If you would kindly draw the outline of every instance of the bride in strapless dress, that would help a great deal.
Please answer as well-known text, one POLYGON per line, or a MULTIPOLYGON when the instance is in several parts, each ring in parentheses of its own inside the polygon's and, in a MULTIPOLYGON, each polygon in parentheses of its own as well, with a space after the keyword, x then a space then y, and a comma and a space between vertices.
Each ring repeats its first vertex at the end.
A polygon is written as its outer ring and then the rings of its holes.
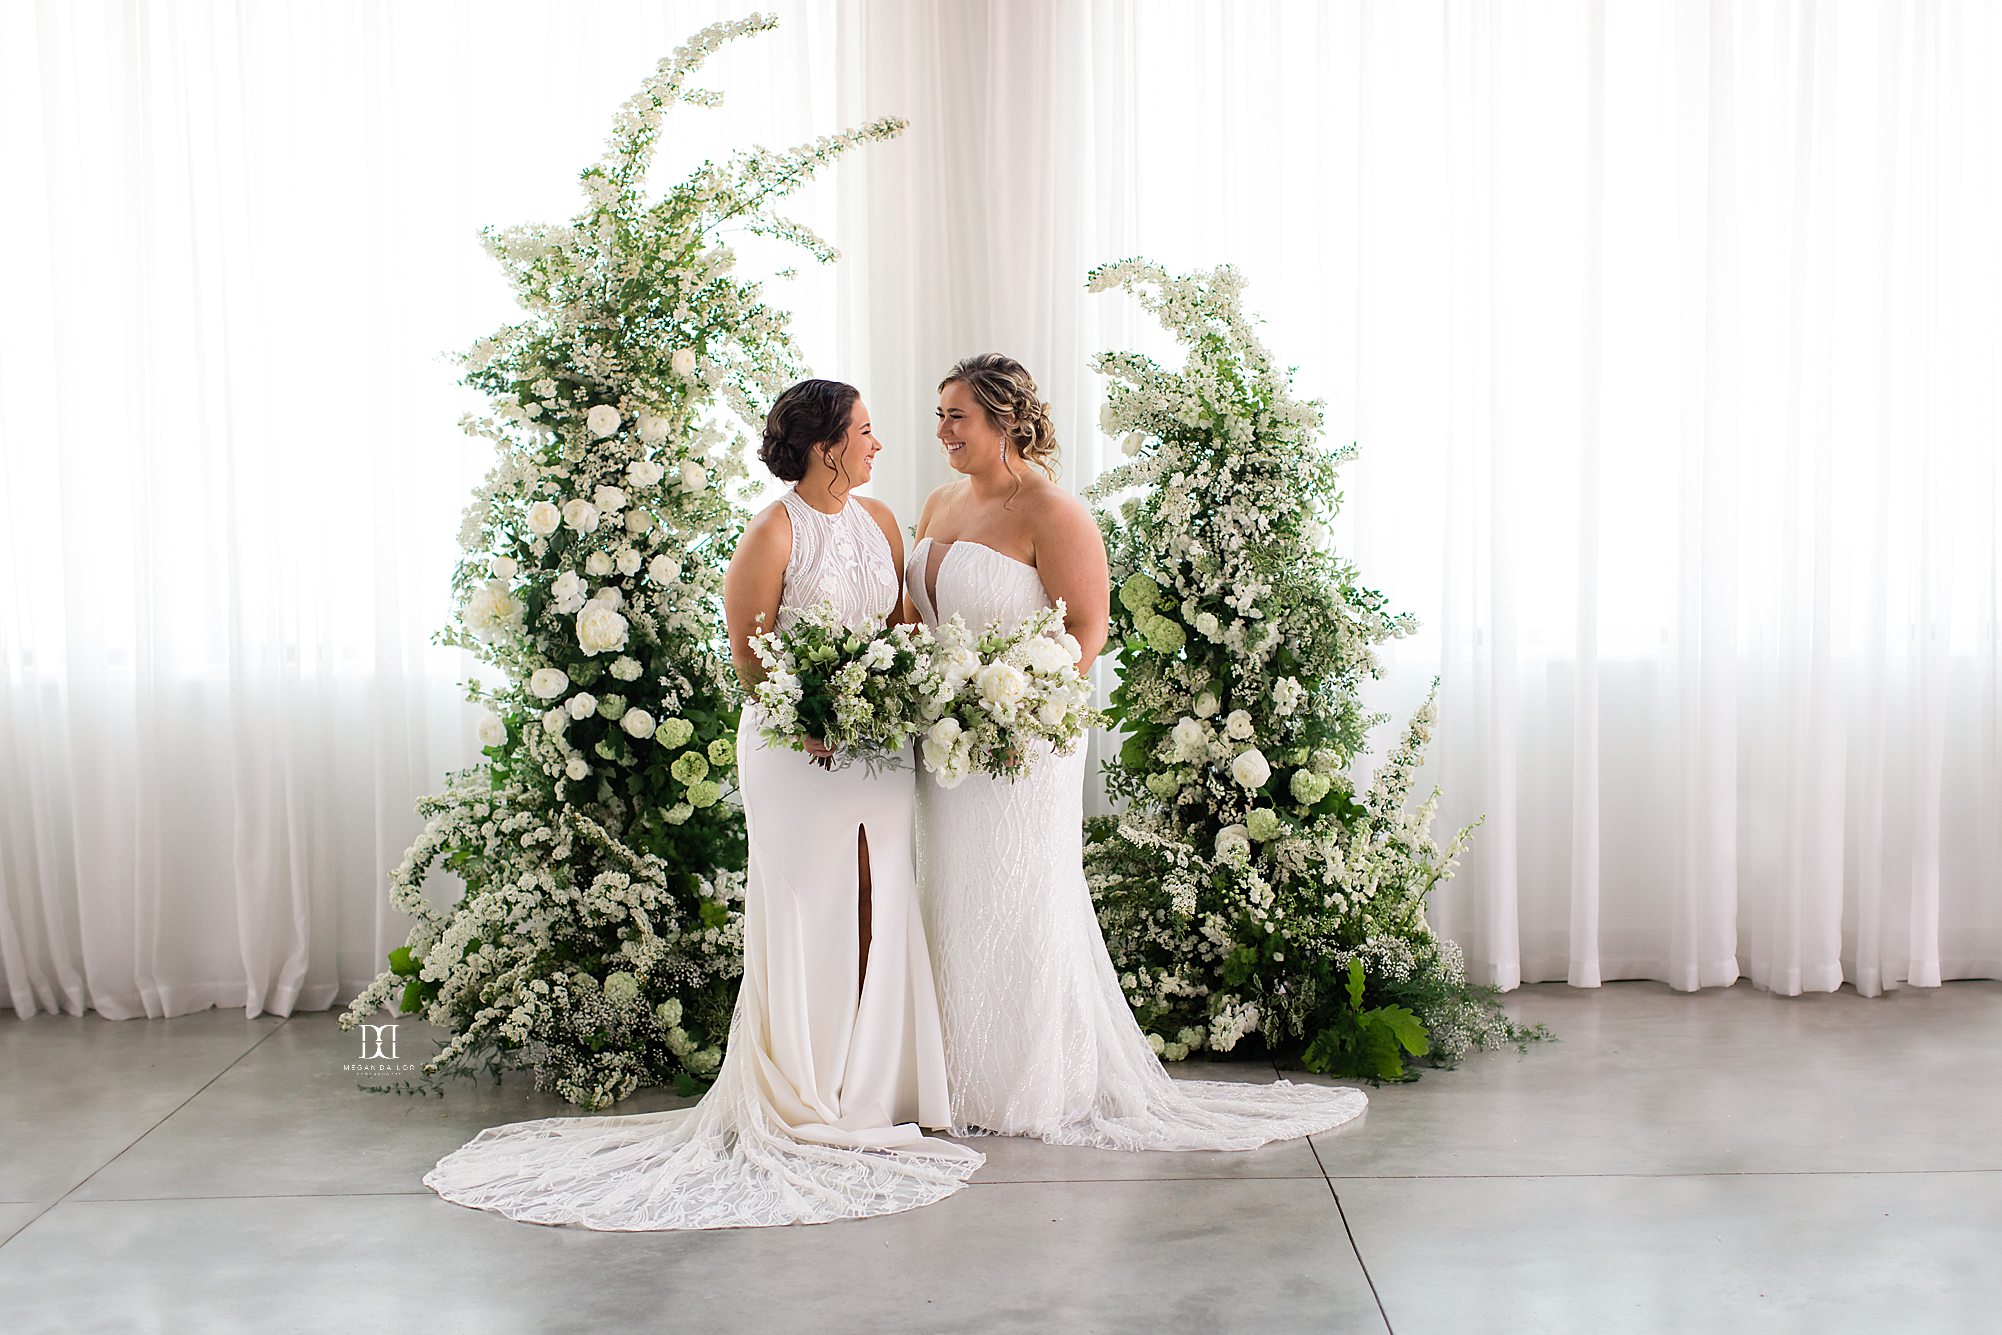
MULTIPOLYGON (((1023 1135, 1058 1143, 1127 1150, 1240 1150, 1337 1127, 1363 1113, 1367 1098, 1357 1089, 1173 1079, 1155 1056, 1124 998, 1096 918, 1082 864, 1082 810, 1086 747, 1058 756, 1044 743, 1026 775, 1010 783, 976 773, 949 790, 920 773, 917 797, 919 890, 943 1018, 953 1133, 1023 1135)), ((958 614, 975 628, 996 617, 1011 626, 1062 596, 1087 669, 1106 639, 1109 592, 1104 544, 1085 506, 1054 484, 1048 467, 1056 448, 1047 410, 1025 370, 1010 358, 989 354, 960 362, 941 384, 938 435, 960 479, 939 488, 926 503, 906 567, 906 586, 918 615, 931 626, 958 614)))

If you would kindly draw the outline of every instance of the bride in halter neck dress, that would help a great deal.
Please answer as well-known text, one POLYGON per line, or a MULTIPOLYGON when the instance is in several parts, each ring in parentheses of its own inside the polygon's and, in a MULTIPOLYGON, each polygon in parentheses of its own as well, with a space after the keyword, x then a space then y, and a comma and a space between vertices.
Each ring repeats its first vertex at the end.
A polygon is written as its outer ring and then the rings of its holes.
MULTIPOLYGON (((918 778, 918 877, 945 1026, 945 1056, 954 1134, 993 1133, 1120 1150, 1238 1150, 1330 1129, 1360 1116, 1367 1102, 1360 1090, 1312 1085, 1185 1081, 1170 1077, 1147 1043, 1114 975, 1082 867, 1083 745, 1060 757, 1043 744, 1027 775, 1009 783, 976 773, 948 790, 923 773, 918 778)), ((1046 407, 1018 362, 991 353, 961 362, 941 385, 938 436, 961 479, 938 488, 926 503, 906 569, 906 587, 920 617, 931 626, 958 614, 976 628, 995 617, 1010 625, 1063 597, 1069 632, 1084 646, 1086 667, 1106 639, 1109 595, 1103 539, 1081 503, 1029 468, 1055 453, 1046 407)))
MULTIPOLYGON (((820 1222, 910 1210, 954 1194, 985 1159, 975 1150, 920 1133, 950 1123, 940 1021, 912 867, 914 769, 822 768, 813 757, 763 741, 756 704, 744 708, 737 742, 749 848, 745 908, 745 967, 725 1057, 715 1083, 694 1108, 638 1115, 550 1118, 490 1128, 440 1162, 423 1180, 447 1200, 529 1222, 621 1231, 735 1227, 820 1222)), ((725 585, 733 652, 741 674, 758 671, 746 642, 760 612, 782 629, 825 598, 853 625, 880 626, 902 606, 896 527, 885 506, 846 494, 848 483, 866 483, 877 444, 856 391, 833 381, 805 381, 781 395, 768 420, 763 457, 781 479, 798 483, 751 522, 725 585)))

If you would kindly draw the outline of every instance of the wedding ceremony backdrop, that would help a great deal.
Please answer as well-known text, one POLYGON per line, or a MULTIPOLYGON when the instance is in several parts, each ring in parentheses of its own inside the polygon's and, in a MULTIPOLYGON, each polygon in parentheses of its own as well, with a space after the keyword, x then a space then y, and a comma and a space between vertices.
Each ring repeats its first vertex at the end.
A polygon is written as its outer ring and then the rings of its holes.
MULTIPOLYGON (((632 446, 589 519, 644 504, 728 533, 722 490, 748 456, 696 410, 756 397, 806 369, 859 384, 885 446, 872 489, 907 525, 947 470, 929 436, 936 380, 959 355, 999 349, 1025 362, 1054 406, 1065 486, 1112 506, 1134 433, 1165 446, 1162 418, 1119 385, 1149 357, 1181 367, 1175 324, 1146 305, 1167 276, 1206 273, 1225 329, 1241 301, 1278 366, 1320 429, 1258 438, 1310 461, 1269 511, 1300 566, 1356 571, 1341 597, 1403 621, 1363 674, 1356 644, 1294 650, 1360 693, 1352 711, 1323 701, 1284 775, 1290 807, 1157 775, 1198 758, 1174 711, 1200 714, 1204 682, 1146 675, 1150 653, 1223 670, 1248 652, 1164 601, 1156 563, 1193 502, 1164 493, 1112 529, 1124 731, 1095 742, 1092 859, 1116 952, 1160 965, 1186 953, 1146 895, 1118 888, 1145 821, 1233 858, 1309 822, 1333 789, 1397 792, 1370 812, 1394 838, 1405 791, 1444 832, 1472 828, 1428 914, 1477 984, 1653 978, 1685 990, 1749 980, 1780 994, 2002 976, 2002 651, 1998 651, 2002 161, 1969 127, 1997 124, 2002 18, 1980 4, 1733 7, 875 3, 775 4, 776 30, 717 50, 697 81, 726 100, 673 115, 658 140, 634 95, 695 29, 748 9, 690 4, 321 6, 84 4, 0 7, 0 237, 18 260, 0 354, 0 1005, 128 1019, 242 1005, 251 1015, 341 1007, 370 985, 413 926, 390 890, 445 775, 524 738, 464 684, 504 685, 455 625, 497 632, 542 612, 461 564, 498 456, 478 375, 612 360, 651 412, 595 421, 573 401, 564 428, 632 446), (541 232, 590 203, 611 230, 580 242, 635 265, 625 344, 498 340, 481 367, 446 359, 563 295, 541 232), (782 178, 790 218, 728 236, 744 276, 677 293, 696 230, 782 178), (642 222, 629 176, 650 151, 679 204, 642 222), (632 150, 577 187, 612 126, 632 150), (721 377, 678 353, 734 339, 721 377), (1316 761, 1314 735, 1358 750, 1345 773, 1316 761), (722 167, 748 145, 802 152, 722 167), (873 138, 809 184, 799 171, 873 138)), ((662 846, 728 846, 713 697, 724 680, 673 607, 568 609, 587 659, 645 641, 680 659, 693 750, 656 747, 662 846)), ((591 682, 593 710, 566 710, 608 764, 674 710, 591 682)), ((1267 712, 1216 729, 1294 729, 1290 666, 1258 663, 1267 712)), ((1128 990, 1149 1025, 1210 1028, 1142 970, 1128 990)), ((675 1012, 681 1070, 712 1066, 715 1017, 675 1012)), ((703 552, 667 551, 675 575, 696 599, 718 574, 703 552)), ((457 881, 440 867, 426 893, 449 907, 457 881)), ((1220 480, 1202 503, 1257 507, 1220 480)), ((540 535, 594 531, 563 511, 540 535)))

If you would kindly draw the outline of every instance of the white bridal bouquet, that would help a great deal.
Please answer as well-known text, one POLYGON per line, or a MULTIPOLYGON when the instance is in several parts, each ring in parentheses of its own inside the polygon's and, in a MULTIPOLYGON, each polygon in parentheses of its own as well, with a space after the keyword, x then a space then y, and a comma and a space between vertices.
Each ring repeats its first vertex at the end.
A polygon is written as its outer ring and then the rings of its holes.
POLYGON ((1101 717, 1090 705, 1091 687, 1076 669, 1082 647, 1063 629, 1065 605, 1060 601, 1024 620, 1010 633, 992 621, 976 635, 957 614, 933 632, 930 656, 931 713, 921 748, 922 761, 943 787, 955 787, 975 769, 1010 780, 1025 772, 1036 742, 1047 743, 1056 754, 1068 754, 1101 717))
POLYGON ((872 631, 846 625, 831 604, 825 601, 803 612, 791 627, 754 635, 749 643, 769 675, 752 689, 752 698, 762 710, 761 735, 771 744, 804 751, 806 738, 819 738, 836 753, 828 767, 841 768, 860 758, 873 773, 881 766, 897 767, 896 755, 934 719, 930 636, 923 626, 899 625, 872 631))

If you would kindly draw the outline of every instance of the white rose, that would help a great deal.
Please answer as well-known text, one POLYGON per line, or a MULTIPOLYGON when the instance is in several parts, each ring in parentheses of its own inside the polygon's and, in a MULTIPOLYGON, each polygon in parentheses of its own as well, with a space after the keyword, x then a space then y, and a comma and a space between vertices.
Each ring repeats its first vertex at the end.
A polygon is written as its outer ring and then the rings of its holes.
POLYGON ((576 531, 587 534, 594 531, 599 526, 599 515, 597 509, 589 502, 580 498, 570 500, 564 505, 561 512, 563 521, 576 531))
POLYGON ((621 421, 621 414, 615 406, 607 404, 596 404, 588 410, 585 424, 595 438, 603 438, 614 434, 619 428, 621 421))
POLYGON ((1062 724, 1068 711, 1063 701, 1056 699, 1044 700, 1037 712, 1038 719, 1047 727, 1056 728, 1062 724))
POLYGON ((586 600, 586 583, 575 571, 565 570, 552 583, 550 592, 555 601, 556 611, 565 614, 573 614, 582 609, 586 600))
POLYGON ((625 512, 624 522, 627 532, 635 536, 644 535, 654 527, 655 521, 651 514, 642 510, 631 509, 625 512))
POLYGON ((562 514, 555 504, 546 500, 533 503, 527 511, 527 522, 532 530, 545 537, 554 533, 562 521, 562 514))
POLYGON ((586 558, 586 572, 592 576, 601 578, 610 574, 614 567, 613 558, 605 551, 593 551, 586 558))
POLYGON ((1006 662, 995 662, 982 667, 973 680, 983 699, 994 704, 1007 705, 1019 700, 1025 692, 1027 684, 1023 672, 1006 662))
POLYGON ((589 656, 603 652, 621 650, 627 645, 628 621, 608 602, 595 599, 577 615, 577 637, 581 649, 589 656))
MULTIPOLYGON (((668 433, 669 421, 665 416, 642 412, 638 417, 637 426, 638 434, 645 443, 657 445, 665 439, 668 433)), ((656 474, 654 481, 660 480, 656 474)))
POLYGON ((505 724, 498 716, 491 712, 486 712, 477 725, 476 734, 483 747, 499 746, 507 740, 507 732, 505 724))
POLYGON ((693 349, 681 348, 672 353, 671 366, 674 373, 680 376, 687 377, 695 371, 697 362, 693 349))
POLYGON ((1195 716, 1202 719, 1207 719, 1215 715, 1220 707, 1220 700, 1213 692, 1205 691, 1198 698, 1194 707, 1195 716))
POLYGON ((1195 759, 1201 755, 1206 743, 1205 731, 1196 720, 1184 716, 1178 720, 1172 733, 1173 746, 1177 755, 1183 759, 1195 759))
POLYGON ((679 580, 681 573, 681 566, 674 557, 664 554, 653 556, 647 567, 649 577, 654 583, 662 585, 672 584, 679 580))
POLYGON ((566 767, 566 773, 569 779, 576 781, 581 781, 589 777, 591 771, 588 765, 582 757, 574 755, 569 758, 566 767))
POLYGON ((607 585, 596 590, 591 597, 591 602, 602 602, 614 607, 620 606, 623 601, 623 593, 617 586, 607 585))
POLYGON ((567 712, 560 706, 549 709, 543 715, 541 721, 546 733, 554 737, 560 737, 567 726, 569 719, 567 712))
POLYGON ((1260 788, 1269 780, 1271 771, 1267 760, 1256 747, 1246 750, 1238 755, 1231 765, 1232 776, 1240 785, 1253 790, 1260 788))
POLYGON ((616 567, 622 575, 630 576, 636 574, 642 563, 641 555, 637 550, 628 546, 619 549, 615 558, 616 567))
POLYGON ((700 464, 691 460, 683 462, 680 468, 680 485, 684 491, 692 494, 701 492, 707 486, 707 472, 700 464))
POLYGON ((532 693, 543 700, 553 700, 561 696, 569 687, 569 679, 562 669, 554 667, 544 667, 536 670, 530 678, 529 687, 532 693))
POLYGON ((621 720, 621 727, 628 734, 636 738, 642 739, 652 736, 656 727, 655 720, 646 710, 635 707, 628 710, 621 720))
POLYGON ((1234 740, 1250 740, 1254 734, 1255 728, 1252 718, 1247 711, 1240 709, 1230 712, 1225 721, 1225 733, 1234 740))
MULTIPOLYGON (((628 464, 627 473, 628 481, 636 488, 644 488, 652 486, 661 481, 665 473, 658 463, 651 460, 641 459, 628 464)), ((643 424, 650 419, 642 418, 643 424)))
POLYGON ((609 513, 624 509, 628 501, 626 493, 619 487, 609 484, 600 484, 594 489, 593 504, 601 513, 609 513))
POLYGON ((493 558, 490 568, 492 575, 496 578, 504 580, 511 580, 518 572, 518 564, 514 558, 503 556, 493 558))
POLYGON ((572 718, 580 721, 589 717, 597 711, 597 698, 589 692, 580 692, 571 697, 567 703, 568 710, 572 718))
POLYGON ((1219 860, 1230 860, 1238 855, 1248 856, 1250 852, 1250 841, 1247 827, 1243 824, 1231 824, 1219 829, 1214 844, 1215 857, 1219 860))

